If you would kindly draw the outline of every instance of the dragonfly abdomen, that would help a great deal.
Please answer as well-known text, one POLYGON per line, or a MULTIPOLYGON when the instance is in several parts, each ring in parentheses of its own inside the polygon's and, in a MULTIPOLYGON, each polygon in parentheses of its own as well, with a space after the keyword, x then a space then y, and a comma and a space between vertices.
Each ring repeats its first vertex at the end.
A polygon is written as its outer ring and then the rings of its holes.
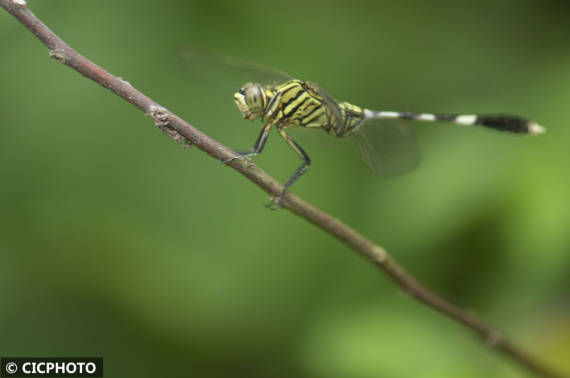
POLYGON ((545 129, 536 123, 519 117, 506 115, 485 115, 465 114, 461 115, 457 114, 442 114, 420 113, 397 112, 387 111, 375 111, 364 109, 364 115, 365 119, 405 119, 432 122, 449 122, 464 126, 482 126, 502 131, 506 131, 515 133, 538 134, 544 133, 545 129))

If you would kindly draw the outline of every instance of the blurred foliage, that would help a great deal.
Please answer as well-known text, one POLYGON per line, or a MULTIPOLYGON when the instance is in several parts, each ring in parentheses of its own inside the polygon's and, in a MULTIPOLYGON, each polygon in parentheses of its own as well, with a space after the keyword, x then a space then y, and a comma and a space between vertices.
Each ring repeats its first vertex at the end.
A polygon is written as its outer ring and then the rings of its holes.
MULTIPOLYGON (((44 47, 5 12, 0 12, 1 71, 0 104, 0 356, 104 356, 106 377, 525 377, 519 367, 490 351, 464 329, 397 292, 393 284, 345 246, 287 212, 265 210, 266 195, 249 182, 196 149, 184 150, 162 135, 137 109, 49 58, 44 47)), ((228 146, 238 149, 250 147, 261 125, 240 120, 228 93, 218 101, 214 84, 187 69, 176 59, 180 46, 192 44, 283 69, 295 76, 320 82, 334 97, 375 109, 426 112, 509 112, 533 119, 548 127, 548 134, 533 139, 485 130, 421 124, 417 131, 423 151, 423 164, 410 175, 377 180, 357 158, 350 146, 319 131, 294 133, 313 159, 313 167, 292 190, 341 219, 385 247, 421 281, 461 305, 477 312, 521 345, 556 366, 570 371, 570 148, 569 107, 570 97, 569 1, 508 0, 467 2, 379 1, 256 2, 230 1, 28 1, 33 12, 73 47, 228 146)), ((257 164, 283 180, 299 164, 296 155, 273 134, 257 164)))

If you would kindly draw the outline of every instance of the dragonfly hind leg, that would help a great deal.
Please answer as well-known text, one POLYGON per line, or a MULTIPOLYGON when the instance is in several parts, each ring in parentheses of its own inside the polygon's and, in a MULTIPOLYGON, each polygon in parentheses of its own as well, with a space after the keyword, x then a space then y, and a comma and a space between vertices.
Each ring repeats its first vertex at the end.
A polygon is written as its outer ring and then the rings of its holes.
POLYGON ((266 206, 272 210, 276 210, 280 205, 288 188, 300 178, 306 170, 310 167, 311 161, 309 157, 303 149, 288 135, 287 135, 283 129, 279 128, 279 133, 283 138, 297 153, 301 158, 303 162, 295 171, 283 185, 283 189, 280 195, 276 200, 273 200, 266 206))
POLYGON ((263 150, 271 128, 272 123, 267 123, 262 129, 255 142, 252 148, 248 151, 243 152, 239 152, 234 156, 228 159, 222 160, 222 163, 227 163, 237 159, 250 158, 259 155, 263 150))

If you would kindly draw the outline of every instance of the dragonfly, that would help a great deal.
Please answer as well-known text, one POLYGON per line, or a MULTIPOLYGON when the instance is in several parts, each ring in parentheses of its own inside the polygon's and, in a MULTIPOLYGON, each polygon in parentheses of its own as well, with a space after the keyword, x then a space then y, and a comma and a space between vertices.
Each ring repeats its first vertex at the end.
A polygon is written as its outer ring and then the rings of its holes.
POLYGON ((288 130, 293 128, 322 129, 331 136, 339 138, 350 137, 357 147, 361 157, 375 175, 382 176, 403 173, 412 169, 418 164, 419 156, 409 123, 413 121, 424 122, 443 122, 463 126, 479 126, 506 132, 533 135, 545 133, 545 128, 537 123, 518 116, 503 114, 466 114, 416 113, 368 109, 343 101, 338 101, 330 96, 314 82, 295 79, 280 70, 218 53, 199 51, 191 47, 186 47, 185 58, 190 61, 198 56, 208 55, 208 63, 213 62, 239 70, 253 77, 259 77, 261 81, 248 81, 232 94, 234 102, 243 118, 250 121, 261 120, 263 125, 251 149, 247 151, 238 152, 232 157, 221 162, 228 163, 235 160, 255 157, 262 153, 272 129, 276 129, 283 139, 303 161, 284 183, 280 195, 269 203, 267 207, 273 210, 278 208, 288 190, 307 170, 311 164, 311 159, 302 147, 288 134, 288 130))

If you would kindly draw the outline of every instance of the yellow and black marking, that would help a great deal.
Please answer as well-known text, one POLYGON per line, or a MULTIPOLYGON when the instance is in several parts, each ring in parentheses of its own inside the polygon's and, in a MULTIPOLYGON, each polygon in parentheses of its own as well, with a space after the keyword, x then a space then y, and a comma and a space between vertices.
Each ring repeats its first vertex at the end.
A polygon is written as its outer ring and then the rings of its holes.
POLYGON ((311 162, 305 151, 285 132, 286 128, 294 127, 321 128, 333 136, 342 137, 349 134, 365 125, 368 119, 403 119, 433 122, 448 122, 465 126, 479 125, 503 131, 531 134, 539 134, 544 132, 544 128, 533 122, 517 117, 505 115, 462 115, 419 113, 409 113, 386 111, 374 111, 356 106, 347 102, 338 102, 331 98, 313 83, 299 80, 288 80, 278 85, 264 87, 254 83, 247 83, 234 94, 234 100, 243 117, 250 120, 262 119, 265 123, 251 150, 237 155, 227 161, 255 156, 262 152, 271 128, 275 125, 283 138, 303 160, 302 164, 285 183, 282 194, 273 204, 272 209, 277 209, 286 191, 308 168, 311 162))

